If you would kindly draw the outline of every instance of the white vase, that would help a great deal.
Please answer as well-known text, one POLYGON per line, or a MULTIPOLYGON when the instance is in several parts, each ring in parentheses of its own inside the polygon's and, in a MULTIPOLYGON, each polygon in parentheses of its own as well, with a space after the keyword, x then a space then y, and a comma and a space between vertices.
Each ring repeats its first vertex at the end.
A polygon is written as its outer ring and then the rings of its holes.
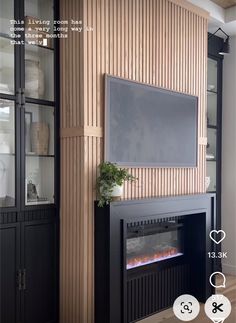
POLYGON ((3 142, 0 142, 0 153, 9 154, 10 152, 10 148, 9 143, 8 145, 5 141, 1 141, 3 142))
POLYGON ((31 59, 26 59, 25 62, 25 92, 26 96, 30 97, 37 98, 43 97, 44 93, 44 74, 39 65, 39 61, 29 60, 31 59))
POLYGON ((206 189, 207 191, 209 187, 211 182, 211 178, 208 176, 206 177, 205 178, 205 183, 206 189))
POLYGON ((122 197, 121 196, 123 195, 123 185, 115 185, 112 190, 111 195, 113 199, 117 199, 122 197))

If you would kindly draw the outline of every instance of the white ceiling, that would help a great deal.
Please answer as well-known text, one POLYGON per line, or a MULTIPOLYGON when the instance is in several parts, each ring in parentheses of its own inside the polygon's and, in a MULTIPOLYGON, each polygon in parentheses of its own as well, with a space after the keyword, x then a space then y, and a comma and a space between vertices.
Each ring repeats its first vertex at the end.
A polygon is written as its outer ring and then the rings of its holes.
MULTIPOLYGON (((220 26, 228 35, 232 36, 236 36, 236 6, 231 7, 225 9, 211 1, 212 0, 187 0, 190 2, 197 6, 198 6, 205 10, 209 12, 210 16, 209 25, 208 31, 214 33, 220 26)), ((217 36, 224 38, 224 35, 220 33, 217 33, 217 36)))
POLYGON ((236 0, 210 0, 213 2, 224 8, 228 8, 236 5, 236 0))

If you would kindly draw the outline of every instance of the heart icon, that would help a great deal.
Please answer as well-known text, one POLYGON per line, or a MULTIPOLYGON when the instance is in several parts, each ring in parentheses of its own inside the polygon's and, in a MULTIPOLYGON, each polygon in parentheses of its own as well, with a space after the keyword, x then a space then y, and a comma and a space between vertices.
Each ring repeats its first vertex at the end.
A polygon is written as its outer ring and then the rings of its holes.
POLYGON ((219 244, 225 239, 226 235, 226 233, 222 230, 212 230, 209 235, 211 239, 214 243, 219 244))

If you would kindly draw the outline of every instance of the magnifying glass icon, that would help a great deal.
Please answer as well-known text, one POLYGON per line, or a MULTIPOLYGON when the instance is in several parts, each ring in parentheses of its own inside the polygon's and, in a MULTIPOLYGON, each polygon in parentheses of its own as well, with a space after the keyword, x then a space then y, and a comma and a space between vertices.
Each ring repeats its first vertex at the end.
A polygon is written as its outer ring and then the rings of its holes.
POLYGON ((184 307, 184 310, 190 311, 190 309, 188 305, 184 305, 183 309, 184 307))

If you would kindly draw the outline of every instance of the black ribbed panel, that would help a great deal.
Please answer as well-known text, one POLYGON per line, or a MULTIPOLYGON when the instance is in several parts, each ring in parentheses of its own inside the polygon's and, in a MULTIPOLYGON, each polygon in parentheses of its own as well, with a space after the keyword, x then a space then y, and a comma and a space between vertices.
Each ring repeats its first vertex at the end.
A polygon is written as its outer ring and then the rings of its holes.
POLYGON ((17 213, 15 212, 11 212, 7 213, 0 213, 0 224, 4 224, 15 223, 17 219, 17 213))
POLYGON ((133 322, 147 316, 164 309, 172 306, 175 299, 180 295, 190 293, 190 265, 178 265, 173 267, 164 269, 160 271, 143 274, 134 278, 128 278, 127 283, 127 322, 133 322))
POLYGON ((56 216, 56 208, 47 208, 49 209, 44 209, 32 210, 20 212, 10 212, 0 213, 0 224, 7 224, 25 221, 34 221, 52 219, 56 216))
POLYGON ((53 219, 56 215, 56 209, 52 208, 49 209, 43 209, 28 211, 23 212, 19 214, 18 215, 18 221, 31 221, 53 219))

